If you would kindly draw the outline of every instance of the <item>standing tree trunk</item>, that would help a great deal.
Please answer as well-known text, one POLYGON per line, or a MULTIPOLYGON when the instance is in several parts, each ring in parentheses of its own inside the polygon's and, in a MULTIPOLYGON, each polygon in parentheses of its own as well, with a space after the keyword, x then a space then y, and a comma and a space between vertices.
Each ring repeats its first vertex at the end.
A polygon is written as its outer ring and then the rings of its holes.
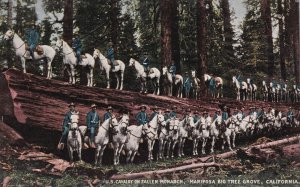
MULTIPOLYGON (((199 60, 198 71, 200 74, 201 87, 204 88, 205 86, 204 79, 204 75, 206 72, 207 67, 206 64, 206 53, 205 49, 206 39, 205 40, 206 32, 205 21, 206 17, 205 2, 205 0, 197 0, 197 36, 198 60, 199 60)), ((202 89, 202 93, 205 93, 205 89, 202 89)))
POLYGON ((264 24, 264 28, 266 41, 267 54, 268 62, 268 73, 269 77, 272 77, 274 73, 274 57, 273 48, 272 31, 271 12, 270 4, 270 0, 261 0, 261 16, 264 24))
POLYGON ((181 73, 181 69, 180 56, 180 50, 179 33, 179 23, 178 6, 178 0, 173 0, 172 7, 172 17, 172 32, 171 30, 172 36, 171 38, 172 42, 171 41, 172 49, 172 58, 175 62, 176 69, 177 73, 181 73))
POLYGON ((280 58, 281 79, 286 80, 286 74, 285 57, 285 51, 284 36, 285 32, 284 34, 283 19, 283 13, 282 0, 277 0, 278 8, 278 12, 277 12, 279 16, 279 21, 278 19, 279 25, 279 42, 280 58))
POLYGON ((111 40, 113 44, 114 48, 115 56, 115 58, 117 58, 118 50, 118 32, 119 28, 118 21, 118 0, 111 0, 111 10, 110 17, 111 23, 110 27, 111 33, 111 40))
POLYGON ((294 51, 293 52, 295 68, 295 75, 297 84, 299 84, 300 82, 300 63, 299 40, 299 1, 297 0, 292 0, 290 1, 291 5, 291 15, 290 19, 291 23, 291 28, 293 47, 294 51))
POLYGON ((63 26, 63 37, 64 41, 66 41, 70 46, 72 45, 73 31, 73 0, 64 0, 64 9, 63 26))
POLYGON ((229 65, 232 69, 234 66, 234 64, 232 63, 234 55, 233 45, 233 31, 231 23, 230 9, 228 0, 221 0, 221 8, 223 17, 224 39, 223 38, 224 44, 224 49, 225 58, 228 58, 224 60, 226 61, 225 65, 229 65))
POLYGON ((162 55, 162 62, 161 66, 163 67, 166 66, 170 66, 170 65, 172 61, 172 44, 171 40, 172 24, 172 6, 173 0, 160 0, 161 18, 161 39, 162 47, 161 51, 162 55))
MULTIPOLYGON (((12 21, 13 19, 12 10, 13 12, 13 2, 12 0, 8 0, 8 5, 7 20, 7 24, 8 28, 12 29, 13 27, 12 21)), ((11 48, 4 49, 6 50, 6 56, 8 68, 10 68, 14 67, 14 62, 12 58, 12 50, 9 49, 11 48)))

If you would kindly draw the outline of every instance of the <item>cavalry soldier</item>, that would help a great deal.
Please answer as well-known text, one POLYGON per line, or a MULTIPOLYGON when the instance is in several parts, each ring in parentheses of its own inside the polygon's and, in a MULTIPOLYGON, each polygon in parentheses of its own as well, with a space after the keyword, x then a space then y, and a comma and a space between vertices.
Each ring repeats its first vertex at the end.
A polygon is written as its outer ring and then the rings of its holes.
POLYGON ((189 108, 188 107, 185 111, 184 118, 188 117, 191 113, 191 109, 189 108))
POLYGON ((135 117, 138 123, 138 125, 144 125, 148 123, 148 119, 147 115, 145 111, 146 111, 146 107, 147 106, 143 105, 140 107, 141 111, 135 116, 137 117, 135 117))
POLYGON ((63 122, 63 129, 62 136, 59 143, 57 148, 60 150, 63 150, 64 148, 64 144, 65 144, 67 140, 67 136, 69 131, 69 126, 71 123, 71 115, 77 112, 75 110, 75 105, 73 102, 69 104, 69 110, 65 115, 63 122))
POLYGON ((171 119, 172 118, 177 118, 177 114, 175 110, 178 108, 174 105, 172 108, 172 110, 169 115, 171 119))
POLYGON ((294 121, 294 115, 292 111, 292 109, 290 106, 287 113, 287 122, 289 123, 293 123, 294 121))
POLYGON ((95 139, 95 130, 98 126, 100 122, 100 117, 96 110, 96 106, 97 105, 93 104, 91 106, 91 111, 87 113, 86 119, 86 123, 89 131, 89 135, 90 143, 91 148, 96 148, 94 141, 95 139))
POLYGON ((239 120, 241 120, 245 118, 246 117, 245 114, 245 109, 246 108, 242 107, 239 113, 242 115, 242 119, 239 120))
POLYGON ((238 113, 238 109, 236 108, 235 107, 233 115, 237 115, 238 113))
POLYGON ((224 109, 222 113, 222 124, 225 124, 225 121, 227 121, 229 117, 228 113, 228 109, 227 106, 224 106, 224 109))
POLYGON ((112 112, 113 108, 110 106, 108 106, 107 111, 104 115, 104 121, 105 121, 110 118, 112 118, 112 112))
POLYGON ((189 76, 188 72, 185 72, 185 75, 183 79, 183 87, 185 91, 185 94, 186 98, 189 98, 189 95, 191 87, 191 80, 189 76))
POLYGON ((38 43, 40 36, 39 31, 38 33, 37 26, 34 24, 36 23, 31 23, 30 28, 26 30, 25 36, 27 44, 28 44, 28 49, 30 53, 30 57, 31 56, 33 61, 35 60, 34 55, 34 51, 38 43))
POLYGON ((236 78, 238 81, 240 85, 241 88, 242 86, 242 79, 241 75, 238 75, 236 78))
POLYGON ((263 116, 265 115, 264 108, 265 107, 260 107, 260 110, 257 115, 257 119, 258 119, 263 116))
POLYGON ((176 69, 175 62, 176 61, 172 60, 172 63, 169 69, 169 73, 173 74, 172 75, 173 83, 175 83, 176 69))
POLYGON ((205 123, 210 125, 211 121, 211 118, 206 110, 203 112, 203 116, 205 120, 205 123))
POLYGON ((209 81, 209 88, 212 93, 214 93, 216 88, 216 82, 214 78, 214 76, 215 75, 211 74, 211 79, 209 81))
POLYGON ((82 45, 81 40, 79 36, 78 31, 74 33, 74 38, 72 42, 72 48, 75 52, 78 64, 82 63, 81 62, 81 57, 82 45))
POLYGON ((254 107, 251 107, 249 108, 250 112, 249 110, 249 115, 253 115, 254 113, 254 107))
POLYGON ((218 108, 215 112, 213 119, 214 122, 218 117, 219 115, 220 117, 220 114, 221 110, 219 109, 218 108))
POLYGON ((166 122, 168 122, 169 121, 171 117, 170 116, 170 110, 167 108, 164 113, 164 117, 166 122))
POLYGON ((150 121, 158 114, 158 110, 157 112, 158 108, 159 107, 155 106, 152 108, 153 112, 150 117, 149 120, 150 121))
POLYGON ((149 69, 150 62, 148 58, 148 54, 146 52, 144 55, 144 59, 142 63, 144 68, 144 70, 146 74, 147 76, 148 74, 150 67, 149 69))
POLYGON ((114 52, 113 43, 111 42, 108 43, 107 58, 111 61, 112 67, 112 72, 115 68, 115 56, 114 52))
POLYGON ((195 111, 194 114, 193 119, 194 117, 194 123, 196 123, 199 119, 200 121, 200 113, 197 111, 195 111))

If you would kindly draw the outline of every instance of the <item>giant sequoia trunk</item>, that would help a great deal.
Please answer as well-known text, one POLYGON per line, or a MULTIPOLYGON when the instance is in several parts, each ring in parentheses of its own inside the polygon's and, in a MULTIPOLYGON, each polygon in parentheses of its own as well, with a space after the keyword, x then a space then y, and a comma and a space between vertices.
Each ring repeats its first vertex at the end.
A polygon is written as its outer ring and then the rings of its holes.
POLYGON ((261 15, 264 25, 264 36, 266 39, 266 53, 268 61, 268 74, 271 78, 273 76, 274 72, 274 67, 275 69, 274 62, 273 44, 272 35, 272 28, 271 15, 270 0, 261 0, 261 15))
POLYGON ((280 62, 281 76, 283 80, 286 80, 286 73, 285 58, 285 54, 284 33, 285 35, 284 31, 283 18, 283 13, 282 0, 278 0, 277 2, 278 6, 278 10, 279 20, 278 19, 279 25, 279 38, 280 62))
POLYGON ((178 6, 178 0, 173 0, 172 5, 172 9, 171 7, 172 13, 172 29, 171 34, 172 32, 172 39, 171 37, 172 43, 172 57, 175 62, 175 66, 176 66, 177 73, 181 73, 180 53, 180 49, 179 32, 179 23, 178 6))
MULTIPOLYGON (((197 0, 197 37, 198 59, 199 61, 198 70, 201 82, 202 88, 203 88, 205 84, 204 81, 204 75, 206 72, 207 67, 206 64, 206 53, 205 48, 206 42, 205 37, 206 33, 205 22, 206 15, 205 6, 205 0, 197 0)), ((202 93, 204 93, 205 90, 202 89, 202 93)))
POLYGON ((172 6, 173 0, 160 0, 161 18, 161 41, 162 47, 161 51, 162 57, 162 67, 165 66, 170 66, 170 65, 172 61, 172 43, 171 39, 172 25, 172 6))
POLYGON ((73 29, 73 0, 64 0, 64 9, 63 26, 63 39, 70 45, 72 45, 73 29))
POLYGON ((292 37, 293 47, 294 51, 293 52, 295 68, 295 75, 297 84, 299 84, 300 82, 300 57, 299 34, 299 2, 294 0, 291 0, 291 16, 290 14, 291 28, 292 37))
POLYGON ((116 0, 111 0, 111 8, 110 17, 111 23, 110 28, 111 36, 111 40, 114 45, 115 58, 117 58, 118 50, 118 32, 119 28, 118 21, 118 1, 116 0))

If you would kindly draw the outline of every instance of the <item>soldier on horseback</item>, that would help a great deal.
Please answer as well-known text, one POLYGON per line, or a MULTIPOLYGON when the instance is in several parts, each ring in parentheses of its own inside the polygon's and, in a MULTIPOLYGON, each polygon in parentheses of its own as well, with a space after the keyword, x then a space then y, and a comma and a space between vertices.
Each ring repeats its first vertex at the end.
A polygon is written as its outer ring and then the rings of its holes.
POLYGON ((150 117, 149 120, 150 121, 158 114, 158 110, 157 112, 158 108, 159 107, 155 106, 152 108, 153 112, 150 117))
POLYGON ((115 56, 114 51, 113 44, 114 43, 110 42, 108 43, 107 58, 108 59, 111 61, 112 67, 112 71, 114 71, 115 67, 115 56))
POLYGON ((167 108, 164 112, 164 117, 166 122, 168 122, 169 121, 171 117, 170 116, 170 110, 167 108))
POLYGON ((186 98, 189 98, 189 95, 191 87, 191 80, 189 76, 188 72, 185 72, 185 75, 183 79, 183 87, 185 91, 185 94, 186 98))
POLYGON ((81 55, 82 47, 81 40, 79 36, 78 31, 74 33, 74 38, 72 42, 72 48, 75 52, 77 60, 77 63, 80 64, 81 64, 81 55))
POLYGON ((59 151, 64 149, 64 144, 66 143, 69 130, 71 122, 71 115, 76 113, 75 109, 75 105, 73 102, 69 104, 69 110, 65 115, 63 122, 63 126, 62 131, 63 129, 62 136, 59 143, 57 147, 59 151))
POLYGON ((138 125, 143 125, 147 124, 149 120, 148 119, 146 111, 146 107, 147 106, 143 105, 140 107, 141 111, 135 116, 137 117, 135 117, 138 123, 138 125))
POLYGON ((222 124, 226 124, 224 123, 228 120, 229 116, 228 113, 228 109, 226 105, 225 105, 223 109, 222 116, 222 124))
POLYGON ((148 75, 150 68, 149 69, 150 62, 148 57, 148 53, 145 53, 144 56, 143 62, 142 62, 144 69, 144 70, 146 74, 147 75, 148 75))
POLYGON ((245 112, 245 108, 243 106, 240 111, 241 115, 242 115, 242 119, 241 120, 245 118, 246 117, 245 112))
POLYGON ((105 121, 110 118, 112 118, 112 112, 113 108, 110 106, 108 106, 107 111, 104 115, 104 121, 105 121))
POLYGON ((90 143, 91 148, 96 148, 94 141, 95 141, 95 131, 98 126, 100 122, 100 117, 96 110, 96 105, 94 104, 92 104, 91 107, 92 110, 89 112, 88 113, 86 117, 86 121, 87 127, 89 131, 89 135, 90 143))
POLYGON ((294 115, 292 111, 292 109, 290 106, 287 113, 287 122, 292 124, 294 121, 294 115))
POLYGON ((175 62, 176 61, 172 60, 172 63, 169 69, 169 73, 173 74, 172 75, 173 83, 175 83, 176 69, 175 62))
POLYGON ((28 44, 28 48, 27 51, 28 49, 30 53, 30 57, 31 56, 33 61, 35 60, 34 53, 34 51, 38 43, 40 36, 39 31, 38 33, 37 26, 36 27, 35 23, 31 23, 31 27, 30 28, 26 30, 25 36, 27 44, 28 44))
POLYGON ((172 110, 169 115, 171 119, 172 118, 176 118, 177 116, 177 114, 175 110, 178 108, 174 105, 172 108, 172 110))
POLYGON ((220 114, 221 110, 219 109, 218 108, 215 112, 213 119, 214 122, 218 117, 219 115, 220 117, 220 114))
POLYGON ((194 123, 196 123, 199 119, 200 121, 200 114, 197 110, 196 112, 195 110, 193 118, 194 119, 194 123))

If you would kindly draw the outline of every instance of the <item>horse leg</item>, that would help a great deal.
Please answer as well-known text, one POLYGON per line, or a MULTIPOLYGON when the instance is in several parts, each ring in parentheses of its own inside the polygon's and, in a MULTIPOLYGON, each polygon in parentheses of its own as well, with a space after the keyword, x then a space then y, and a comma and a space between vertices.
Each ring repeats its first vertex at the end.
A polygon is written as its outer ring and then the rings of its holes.
POLYGON ((173 143, 171 151, 171 158, 174 158, 174 153, 175 147, 178 141, 176 139, 173 143))
POLYGON ((120 155, 123 149, 124 145, 125 144, 120 144, 118 151, 117 160, 117 165, 121 164, 120 163, 120 155))
POLYGON ((100 151, 99 158, 100 156, 99 160, 99 164, 101 167, 102 163, 102 159, 104 151, 106 147, 106 143, 105 145, 103 145, 100 151))
POLYGON ((109 72, 110 74, 109 69, 110 71, 109 67, 107 71, 106 69, 106 77, 107 85, 107 89, 111 88, 110 87, 110 78, 109 80, 110 77, 109 72))
POLYGON ((130 149, 129 151, 127 151, 126 163, 128 164, 130 160, 132 152, 130 149))
POLYGON ((235 144, 236 133, 234 131, 233 134, 233 138, 232 145, 234 149, 236 147, 235 144))
POLYGON ((119 77, 116 71, 115 76, 117 81, 116 88, 114 89, 119 89, 120 79, 119 81, 119 77))
POLYGON ((214 153, 214 149, 215 141, 215 136, 212 137, 211 149, 211 153, 214 153))
POLYGON ((114 145, 114 158, 113 159, 114 165, 117 165, 117 160, 118 150, 119 146, 118 143, 114 143, 113 147, 114 145))
POLYGON ((69 65, 72 67, 70 67, 71 73, 71 77, 72 81, 71 84, 75 84, 75 67, 73 65, 69 65))
POLYGON ((202 138, 202 154, 205 155, 206 154, 205 149, 207 139, 206 138, 202 138))
POLYGON ((151 150, 152 152, 151 147, 152 149, 151 141, 149 138, 147 142, 148 144, 148 161, 152 160, 151 159, 151 150))
POLYGON ((194 138, 193 141, 193 156, 197 155, 196 154, 195 151, 196 147, 195 149, 196 145, 197 138, 194 138))
POLYGON ((185 155, 183 151, 184 146, 186 138, 183 138, 182 143, 180 148, 181 152, 181 156, 184 156, 185 155))
POLYGON ((232 151, 232 149, 230 139, 230 135, 226 136, 226 139, 230 150, 232 151))
POLYGON ((159 145, 158 158, 161 159, 162 159, 162 155, 163 145, 163 140, 161 137, 159 140, 159 145))
POLYGON ((23 73, 26 73, 26 59, 24 57, 20 57, 20 58, 22 65, 23 73))
POLYGON ((68 145, 68 150, 70 161, 73 162, 73 151, 71 147, 69 146, 68 145))
POLYGON ((182 157, 181 156, 180 148, 182 143, 182 138, 179 138, 178 145, 178 157, 182 157))
POLYGON ((51 68, 51 60, 47 58, 47 78, 45 79, 51 79, 51 73, 52 75, 51 68))
POLYGON ((170 153, 171 141, 172 140, 167 140, 166 147, 167 151, 166 156, 166 158, 169 158, 170 153))
POLYGON ((159 78, 158 77, 156 81, 157 85, 156 84, 157 91, 157 95, 160 95, 160 84, 159 86, 160 82, 159 78))
POLYGON ((121 71, 120 74, 121 77, 120 88, 118 89, 123 90, 123 85, 124 75, 124 71, 121 71))
POLYGON ((100 144, 99 146, 98 144, 95 152, 95 165, 97 166, 99 158, 99 155, 101 148, 100 144))
POLYGON ((137 152, 138 151, 134 151, 131 157, 131 161, 130 159, 131 163, 133 163, 135 156, 137 152))

